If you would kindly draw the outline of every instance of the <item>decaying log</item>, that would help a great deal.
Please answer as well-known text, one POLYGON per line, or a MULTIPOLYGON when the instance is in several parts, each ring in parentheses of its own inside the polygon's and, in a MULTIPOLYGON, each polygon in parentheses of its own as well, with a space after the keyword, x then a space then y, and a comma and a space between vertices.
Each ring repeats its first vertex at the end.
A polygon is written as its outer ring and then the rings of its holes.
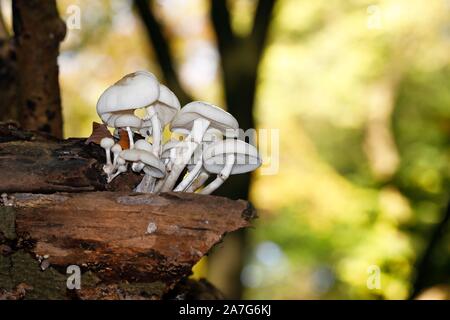
POLYGON ((101 169, 105 163, 105 152, 101 147, 93 143, 86 145, 84 139, 76 139, 60 140, 37 133, 20 130, 15 124, 0 124, 0 192, 22 192, 41 193, 64 192, 78 192, 102 190, 115 191, 131 191, 143 177, 130 171, 117 177, 111 184, 106 184, 106 176, 101 169))
POLYGON ((134 297, 159 298, 191 273, 192 266, 229 232, 248 226, 254 212, 245 200, 234 201, 221 197, 184 193, 143 194, 124 192, 89 192, 83 193, 26 194, 21 193, 4 196, 0 212, 0 239, 3 254, 0 260, 0 288, 7 288, 13 292, 22 283, 31 287, 29 298, 62 298, 75 293, 78 298, 103 298, 106 292, 120 292, 122 296, 134 297), (66 292, 66 268, 71 265, 79 266, 83 272, 82 289, 76 293, 66 292))
POLYGON ((104 150, 94 143, 86 144, 86 139, 59 140, 40 133, 23 131, 15 125, 2 123, 0 130, 0 299, 187 299, 222 298, 221 294, 205 281, 194 281, 188 279, 194 264, 210 251, 213 246, 221 241, 225 234, 248 226, 255 213, 248 202, 241 200, 235 201, 222 197, 185 193, 142 194, 131 191, 142 177, 132 172, 121 175, 111 184, 106 184, 106 178, 102 170, 105 159, 104 150), (68 266, 77 266, 81 272, 81 290, 67 288, 68 266))

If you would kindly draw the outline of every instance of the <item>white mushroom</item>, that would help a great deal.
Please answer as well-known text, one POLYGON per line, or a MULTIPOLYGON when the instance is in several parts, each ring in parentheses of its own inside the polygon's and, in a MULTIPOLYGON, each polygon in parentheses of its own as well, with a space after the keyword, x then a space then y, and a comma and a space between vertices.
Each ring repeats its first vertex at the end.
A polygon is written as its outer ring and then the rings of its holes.
MULTIPOLYGON (((152 153, 153 151, 152 145, 144 139, 139 139, 141 140, 137 140, 135 144, 135 149, 140 150, 144 150, 149 152, 152 153)), ((135 172, 140 172, 144 168, 145 164, 139 161, 140 162, 133 162, 132 166, 132 170, 135 172)))
POLYGON ((209 146, 203 153, 204 162, 204 166, 207 171, 211 173, 217 174, 217 178, 199 192, 202 194, 210 194, 223 184, 230 174, 239 174, 253 171, 261 165, 261 160, 257 150, 254 146, 239 140, 228 139, 223 141, 217 142, 209 146))
POLYGON ((145 165, 143 169, 145 173, 143 179, 139 185, 135 189, 136 192, 149 192, 153 189, 152 180, 154 184, 154 178, 161 178, 165 175, 164 164, 150 152, 143 150, 133 149, 129 149, 121 152, 119 157, 127 161, 134 162, 141 162, 145 165))
POLYGON ((114 170, 114 166, 112 162, 111 161, 111 148, 112 148, 114 144, 114 140, 112 138, 106 137, 100 141, 101 148, 105 149, 106 155, 106 163, 103 167, 104 172, 107 174, 109 180, 114 170))
MULTIPOLYGON (((151 153, 147 152, 141 155, 141 162, 145 164, 143 170, 145 174, 142 182, 142 191, 137 192, 153 192, 154 190, 156 179, 164 177, 165 173, 165 169, 164 164, 151 153)), ((137 189, 139 190, 139 185, 137 189)))
POLYGON ((114 157, 113 158, 113 166, 115 167, 117 166, 117 162, 118 158, 119 155, 122 150, 122 148, 120 144, 117 143, 112 146, 111 151, 112 152, 114 157))
POLYGON ((172 170, 164 184, 161 190, 164 191, 170 191, 174 186, 180 174, 196 149, 201 143, 204 135, 208 128, 214 128, 219 130, 224 133, 230 129, 233 130, 237 130, 239 125, 237 121, 232 115, 218 107, 205 102, 196 101, 188 104, 180 110, 171 123, 171 130, 184 129, 190 130, 190 134, 186 139, 194 142, 193 148, 189 148, 182 160, 175 164, 172 170))
MULTIPOLYGON (((124 128, 127 130, 129 141, 130 149, 134 149, 134 141, 133 137, 134 135, 132 129, 136 130, 140 129, 143 125, 143 121, 139 118, 133 114, 120 114, 122 115, 115 116, 114 119, 113 125, 114 127, 119 129, 124 128)), ((111 122, 110 120, 109 123, 111 122)))
POLYGON ((110 177, 109 177, 107 182, 109 183, 116 177, 122 173, 126 172, 127 171, 127 167, 126 163, 124 164, 120 164, 117 169, 115 173, 110 177))
MULTIPOLYGON (((119 125, 123 126, 128 132, 131 148, 133 145, 133 139, 131 130, 133 126, 141 126, 145 124, 138 124, 138 117, 134 116, 134 110, 144 108, 156 102, 159 97, 159 83, 152 73, 144 71, 137 71, 137 72, 127 75, 106 90, 100 97, 97 104, 97 113, 105 124, 111 127, 115 127, 119 125)), ((135 128, 140 130, 140 127, 135 128)))

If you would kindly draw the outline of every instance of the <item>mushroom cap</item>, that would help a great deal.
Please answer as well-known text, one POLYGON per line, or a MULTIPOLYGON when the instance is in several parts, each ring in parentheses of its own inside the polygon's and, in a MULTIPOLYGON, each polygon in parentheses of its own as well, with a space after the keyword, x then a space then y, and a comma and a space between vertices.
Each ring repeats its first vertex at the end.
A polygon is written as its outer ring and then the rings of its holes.
POLYGON ((141 119, 133 114, 122 114, 118 116, 116 116, 114 122, 113 127, 118 128, 130 127, 133 128, 141 128, 143 123, 141 119))
MULTIPOLYGON (((222 140, 224 135, 222 131, 215 128, 208 128, 203 138, 203 141, 208 142, 216 141, 214 140, 217 139, 222 140)), ((190 134, 190 130, 183 128, 175 128, 171 131, 174 133, 182 135, 186 137, 190 134)))
POLYGON ((184 106, 178 113, 173 120, 170 127, 171 131, 182 129, 192 130, 193 124, 196 119, 201 118, 208 120, 210 124, 209 128, 214 128, 219 130, 225 134, 230 129, 238 131, 239 125, 236 119, 231 114, 216 106, 205 102, 195 101, 184 106))
POLYGON ((128 149, 122 151, 119 156, 123 159, 127 161, 134 162, 140 162, 145 163, 146 167, 144 167, 144 172, 151 174, 153 177, 160 178, 164 177, 165 173, 165 167, 163 163, 154 155, 150 152, 144 150, 132 149, 128 149), (147 171, 146 170, 147 167, 147 171))
POLYGON ((168 154, 172 148, 187 148, 187 141, 181 141, 176 139, 172 139, 164 143, 164 144, 162 148, 162 154, 168 154))
POLYGON ((103 149, 107 149, 112 148, 115 143, 113 139, 108 137, 105 137, 101 139, 100 144, 103 149))
POLYGON ((154 151, 153 150, 152 144, 148 142, 144 139, 142 139, 135 141, 135 143, 134 148, 140 150, 144 150, 150 152, 154 151))
POLYGON ((156 178, 161 178, 165 176, 165 165, 153 154, 149 152, 143 150, 139 150, 143 152, 142 153, 140 159, 140 161, 146 165, 144 168, 144 172, 156 178))
POLYGON ((120 153, 122 150, 122 148, 120 144, 118 143, 116 143, 112 146, 111 151, 114 153, 120 153))
POLYGON ((159 84, 155 76, 149 72, 145 71, 138 71, 125 76, 113 85, 106 89, 100 97, 97 103, 97 112, 103 121, 102 115, 106 113, 143 108, 157 101, 159 94, 159 84))
MULTIPOLYGON (((180 109, 181 108, 180 103, 178 99, 174 93, 164 85, 160 84, 160 91, 158 100, 152 106, 155 110, 161 123, 162 127, 166 126, 175 116, 180 109)), ((151 120, 145 120, 143 127, 151 127, 151 120)))
POLYGON ((212 144, 205 149, 203 153, 203 165, 206 170, 211 173, 218 174, 220 173, 226 164, 227 155, 233 154, 235 155, 235 159, 231 174, 237 174, 249 172, 254 170, 261 166, 261 160, 257 150, 255 147, 241 140, 227 139, 228 140, 219 141, 212 144))
POLYGON ((142 151, 143 150, 133 149, 126 149, 122 151, 121 151, 119 155, 119 157, 127 161, 134 162, 140 161, 140 155, 142 151))

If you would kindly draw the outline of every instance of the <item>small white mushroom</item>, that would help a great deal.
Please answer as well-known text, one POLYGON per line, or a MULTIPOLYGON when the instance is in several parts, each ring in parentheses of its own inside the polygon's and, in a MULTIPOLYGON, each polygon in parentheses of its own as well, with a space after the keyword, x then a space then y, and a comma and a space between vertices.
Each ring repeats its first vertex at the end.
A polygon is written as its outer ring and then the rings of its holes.
POLYGON ((204 162, 204 166, 207 171, 211 173, 217 174, 217 178, 199 192, 202 194, 210 194, 223 184, 230 174, 239 174, 252 171, 258 168, 261 164, 261 160, 259 155, 257 149, 253 146, 240 140, 227 139, 227 140, 217 142, 209 146, 203 153, 204 162))
POLYGON ((143 171, 147 177, 146 182, 144 186, 144 192, 153 192, 155 184, 156 179, 164 178, 165 174, 165 167, 163 163, 157 158, 153 154, 146 152, 141 155, 141 160, 145 165, 143 171))
POLYGON ((134 135, 132 129, 137 130, 142 127, 143 123, 141 119, 136 116, 132 114, 125 114, 115 117, 114 123, 114 127, 117 128, 125 128, 127 132, 129 140, 130 149, 134 149, 134 141, 133 137, 134 135))
POLYGON ((160 178, 164 177, 165 173, 165 168, 163 163, 159 159, 155 157, 153 153, 144 150, 132 149, 124 150, 120 153, 120 157, 126 161, 137 162, 141 162, 145 165, 143 169, 145 173, 143 179, 139 185, 135 189, 136 192, 150 192, 153 188, 154 182, 152 185, 153 178, 160 178))
MULTIPOLYGON (((141 140, 137 140, 135 144, 135 149, 139 150, 143 150, 147 151, 151 153, 153 152, 152 144, 151 144, 144 139, 139 139, 141 140)), ((146 165, 139 161, 140 162, 133 162, 132 166, 132 170, 135 172, 141 172, 144 167, 146 165)))
POLYGON ((112 162, 111 161, 111 148, 112 148, 114 144, 114 140, 112 138, 106 137, 100 141, 100 145, 104 150, 105 148, 106 156, 106 163, 103 167, 104 172, 107 174, 109 180, 114 170, 114 166, 112 162))
POLYGON ((127 166, 126 164, 122 164, 120 165, 119 165, 115 173, 110 177, 110 179, 109 177, 107 182, 109 183, 116 177, 122 173, 126 172, 127 170, 127 166))
POLYGON ((115 167, 117 166, 117 162, 118 158, 119 155, 122 150, 122 148, 120 144, 116 143, 116 145, 115 143, 111 149, 112 154, 113 152, 113 166, 115 167))

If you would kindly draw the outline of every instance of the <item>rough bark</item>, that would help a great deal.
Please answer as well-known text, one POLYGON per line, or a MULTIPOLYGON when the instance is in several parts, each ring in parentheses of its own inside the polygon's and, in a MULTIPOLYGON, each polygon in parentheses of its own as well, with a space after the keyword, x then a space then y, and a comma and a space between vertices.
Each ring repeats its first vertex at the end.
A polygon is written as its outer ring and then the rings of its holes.
POLYGON ((3 203, 0 207, 0 241, 3 253, 0 258, 0 288, 10 292, 25 284, 31 289, 23 298, 72 298, 91 299, 114 298, 160 298, 191 273, 192 266, 229 232, 248 226, 254 212, 245 200, 235 201, 220 197, 183 193, 167 193, 159 195, 124 192, 87 192, 83 193, 25 194, 12 194, 3 197, 3 203), (66 267, 76 265, 82 269, 81 290, 73 292, 66 290, 66 267))
POLYGON ((40 133, 25 131, 18 128, 13 124, 0 124, 0 173, 2 177, 0 185, 0 192, 22 192, 41 193, 64 192, 79 192, 101 190, 120 191, 130 191, 140 182, 141 176, 131 172, 119 176, 110 184, 106 184, 106 177, 103 173, 102 168, 106 161, 104 149, 95 144, 85 144, 85 139, 77 139, 59 140, 40 133))
POLYGON ((66 28, 64 23, 59 17, 55 0, 14 0, 12 4, 13 8, 13 21, 14 37, 17 60, 19 102, 18 114, 20 122, 25 129, 37 130, 49 133, 57 137, 62 137, 62 117, 60 93, 58 79, 58 69, 57 58, 59 54, 59 46, 65 35, 66 28))

